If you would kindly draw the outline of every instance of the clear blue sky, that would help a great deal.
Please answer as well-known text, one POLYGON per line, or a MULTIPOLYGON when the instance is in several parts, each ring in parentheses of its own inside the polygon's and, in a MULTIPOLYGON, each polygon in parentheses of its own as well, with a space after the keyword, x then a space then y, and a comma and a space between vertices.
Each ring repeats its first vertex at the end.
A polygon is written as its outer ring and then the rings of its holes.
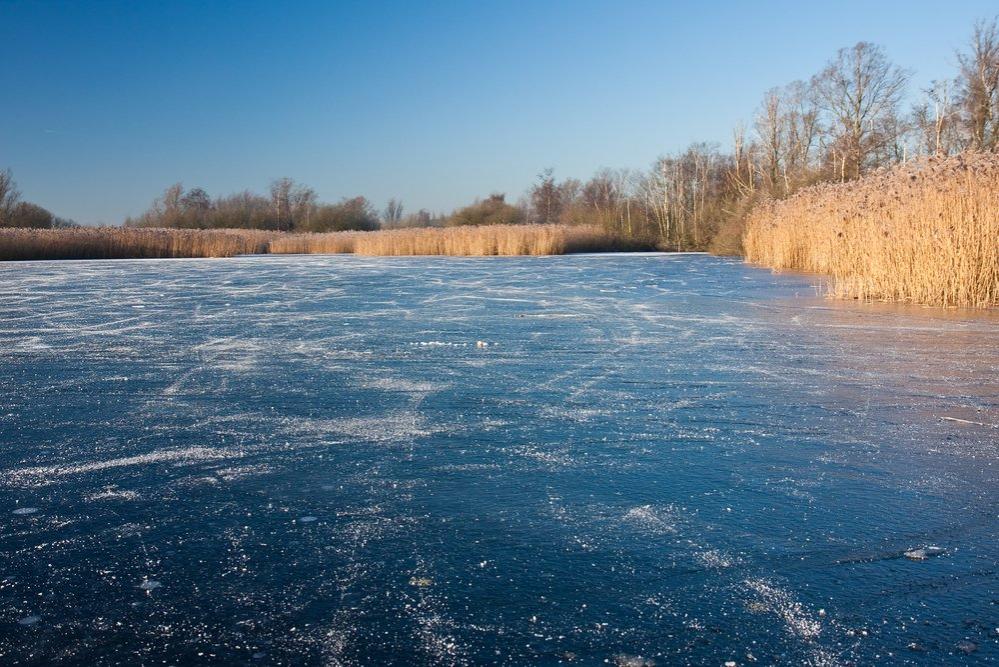
POLYGON ((601 166, 644 168, 660 155, 701 139, 728 145, 734 124, 750 118, 765 89, 816 73, 837 48, 865 40, 881 44, 895 62, 914 70, 913 93, 932 79, 954 74, 954 50, 965 42, 975 19, 999 13, 996 1, 935 2, 563 2, 307 2, 56 2, 0 0, 0 167, 11 167, 26 199, 84 223, 115 222, 142 211, 171 182, 204 186, 213 196, 247 188, 263 192, 272 178, 286 175, 314 187, 325 201, 363 193, 379 207, 391 196, 401 197, 408 209, 446 210, 497 190, 517 198, 544 167, 553 166, 558 176, 586 177, 601 166))

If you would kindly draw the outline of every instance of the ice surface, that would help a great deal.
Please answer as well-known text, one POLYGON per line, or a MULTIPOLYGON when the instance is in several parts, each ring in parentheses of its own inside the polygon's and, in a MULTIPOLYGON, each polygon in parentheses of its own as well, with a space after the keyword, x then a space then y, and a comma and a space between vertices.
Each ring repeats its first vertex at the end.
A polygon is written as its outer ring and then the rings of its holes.
POLYGON ((243 257, 231 260, 0 263, 0 504, 0 661, 4 664, 648 664, 938 664, 999 659, 994 629, 999 543, 999 316, 820 299, 812 282, 698 254, 536 258, 243 257))

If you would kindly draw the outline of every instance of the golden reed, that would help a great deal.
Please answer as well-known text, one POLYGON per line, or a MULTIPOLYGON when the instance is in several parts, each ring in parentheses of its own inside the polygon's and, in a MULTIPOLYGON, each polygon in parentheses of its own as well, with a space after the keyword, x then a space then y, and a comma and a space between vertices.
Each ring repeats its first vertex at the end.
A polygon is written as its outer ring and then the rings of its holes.
POLYGON ((905 302, 942 306, 996 307, 999 303, 999 155, 970 153, 948 158, 930 158, 878 172, 852 182, 812 186, 784 200, 765 202, 755 207, 749 216, 743 242, 747 261, 777 269, 789 269, 832 275, 832 293, 838 297, 905 302))
POLYGON ((430 255, 473 256, 551 255, 584 252, 634 250, 642 247, 641 243, 631 242, 594 227, 572 227, 556 225, 492 225, 478 227, 416 228, 367 232, 339 232, 319 234, 292 234, 271 240, 270 253, 350 253, 373 256, 430 255))
POLYGON ((580 252, 621 251, 651 249, 650 244, 626 239, 597 228, 550 225, 497 225, 480 227, 421 228, 364 232, 340 232, 305 234, 234 229, 208 230, 122 228, 81 228, 50 230, 12 228, 0 229, 0 260, 228 257, 245 254, 315 254, 354 253, 364 255, 446 255, 469 256, 510 255, 551 255, 580 252))
POLYGON ((148 229, 105 227, 85 228, 53 229, 0 228, 0 260, 108 259, 133 258, 170 258, 219 257, 266 252, 268 244, 276 233, 253 230, 218 230, 148 229))

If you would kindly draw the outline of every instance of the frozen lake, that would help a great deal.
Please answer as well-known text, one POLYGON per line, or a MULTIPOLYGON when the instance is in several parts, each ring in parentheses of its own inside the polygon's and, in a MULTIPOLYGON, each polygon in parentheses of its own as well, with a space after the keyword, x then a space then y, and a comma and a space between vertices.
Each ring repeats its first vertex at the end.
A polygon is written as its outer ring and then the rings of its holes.
POLYGON ((233 259, 0 264, 0 664, 621 664, 973 664, 999 661, 999 318, 916 308, 826 301, 807 277, 771 274, 730 260, 698 255, 464 259, 265 256, 233 259))

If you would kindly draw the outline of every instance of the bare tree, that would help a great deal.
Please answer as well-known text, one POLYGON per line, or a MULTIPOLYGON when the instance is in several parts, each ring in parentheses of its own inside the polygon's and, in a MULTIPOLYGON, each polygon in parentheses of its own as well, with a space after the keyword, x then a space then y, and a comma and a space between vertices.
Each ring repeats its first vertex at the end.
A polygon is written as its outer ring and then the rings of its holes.
POLYGON ((753 158, 755 150, 755 146, 747 142, 745 125, 740 122, 733 131, 732 166, 729 175, 729 180, 740 194, 750 197, 754 196, 756 188, 755 170, 753 158))
POLYGON ((787 132, 785 168, 799 181, 808 179, 807 173, 812 167, 814 149, 821 132, 820 115, 813 86, 801 81, 794 81, 784 89, 786 112, 787 117, 785 123, 787 132))
POLYGON ((183 185, 178 182, 165 189, 161 197, 154 202, 152 209, 153 217, 160 223, 156 226, 174 227, 179 225, 183 216, 181 200, 184 192, 183 185))
POLYGON ((960 69, 960 93, 963 110, 963 124, 967 132, 970 147, 980 150, 995 150, 999 144, 999 28, 995 19, 989 22, 982 21, 976 24, 973 31, 969 52, 958 54, 960 69))
POLYGON ((384 223, 386 227, 399 227, 403 218, 404 208, 402 202, 392 197, 388 202, 384 211, 383 216, 384 223))
POLYGON ((532 222, 543 224, 553 224, 559 221, 563 207, 562 193, 555 180, 553 168, 548 168, 538 175, 537 181, 530 191, 530 205, 532 216, 532 222))
POLYGON ((6 226, 12 219, 15 210, 20 199, 20 194, 13 179, 12 171, 7 169, 0 171, 0 226, 6 226))
POLYGON ((303 185, 296 185, 289 193, 290 214, 294 227, 302 226, 307 229, 311 227, 313 216, 316 210, 318 203, 317 193, 310 187, 303 185))
POLYGON ((270 191, 272 208, 276 221, 276 227, 280 230, 289 230, 292 226, 292 191, 295 185, 292 179, 285 177, 274 180, 271 184, 270 191))
POLYGON ((787 117, 784 100, 780 90, 772 89, 765 94, 764 100, 754 123, 757 137, 760 144, 763 161, 762 169, 766 186, 772 195, 779 196, 785 191, 780 175, 786 165, 785 156, 785 141, 789 133, 786 127, 787 117))
POLYGON ((913 106, 911 120, 915 136, 917 154, 928 155, 950 155, 961 149, 962 143, 959 133, 959 111, 952 94, 953 86, 951 81, 932 81, 930 88, 924 89, 922 99, 913 106))
POLYGON ((909 76, 908 72, 892 64, 879 46, 860 41, 853 47, 840 49, 835 57, 820 74, 814 78, 813 84, 824 111, 829 115, 831 123, 830 159, 838 168, 840 178, 856 177, 872 165, 872 157, 896 140, 896 136, 887 136, 895 126, 891 119, 898 117, 898 110, 909 76))
POLYGON ((187 212, 200 216, 207 212, 211 207, 211 199, 205 190, 199 187, 195 187, 185 193, 179 200, 180 206, 187 212))

